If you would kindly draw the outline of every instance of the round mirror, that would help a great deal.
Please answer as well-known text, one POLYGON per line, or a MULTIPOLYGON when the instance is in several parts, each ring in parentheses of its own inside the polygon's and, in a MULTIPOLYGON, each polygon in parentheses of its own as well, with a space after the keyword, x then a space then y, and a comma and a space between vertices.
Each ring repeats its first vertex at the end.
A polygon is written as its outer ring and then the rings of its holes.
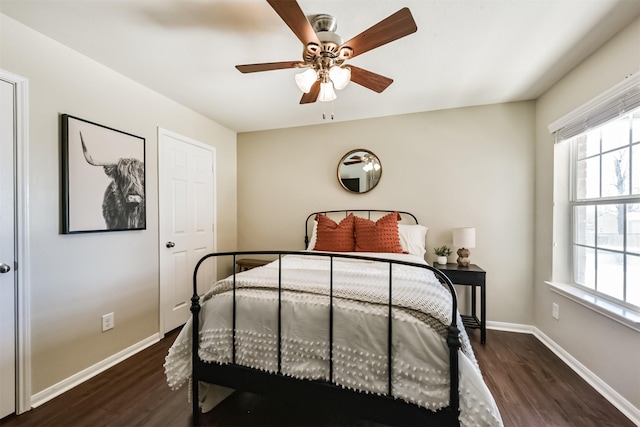
POLYGON ((337 171, 338 179, 343 188, 354 193, 365 193, 373 189, 379 182, 382 172, 381 164, 377 156, 373 153, 364 149, 355 149, 343 156, 338 165, 337 171))

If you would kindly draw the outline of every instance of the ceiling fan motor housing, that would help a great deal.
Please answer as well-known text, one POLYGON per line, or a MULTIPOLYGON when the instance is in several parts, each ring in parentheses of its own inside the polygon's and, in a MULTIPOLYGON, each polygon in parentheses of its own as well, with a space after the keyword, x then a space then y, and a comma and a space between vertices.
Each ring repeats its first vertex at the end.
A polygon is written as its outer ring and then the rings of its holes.
POLYGON ((337 20, 333 16, 326 14, 318 14, 310 17, 310 23, 322 46, 315 46, 315 44, 308 44, 303 53, 303 58, 306 63, 316 63, 319 57, 334 59, 338 56, 340 48, 343 42, 342 38, 335 32, 337 29, 337 20))
POLYGON ((316 33, 321 32, 335 32, 337 29, 337 22, 336 18, 331 15, 327 14, 318 14, 310 16, 310 23, 313 29, 316 33))

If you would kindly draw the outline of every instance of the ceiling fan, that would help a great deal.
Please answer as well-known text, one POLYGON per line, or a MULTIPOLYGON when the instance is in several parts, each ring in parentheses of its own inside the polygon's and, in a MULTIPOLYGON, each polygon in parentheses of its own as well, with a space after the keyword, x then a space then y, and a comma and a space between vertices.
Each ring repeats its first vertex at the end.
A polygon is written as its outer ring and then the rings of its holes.
POLYGON ((368 161, 368 156, 364 155, 366 156, 353 155, 348 159, 346 159, 343 163, 345 166, 362 163, 368 161))
POLYGON ((393 81, 392 79, 352 65, 346 66, 345 61, 417 31, 417 27, 409 8, 403 8, 344 43, 339 35, 335 33, 337 26, 336 19, 330 15, 322 14, 313 16, 309 22, 296 0, 266 0, 303 44, 303 60, 240 65, 235 66, 241 73, 248 73, 293 68, 306 68, 306 71, 295 76, 297 84, 304 93, 299 104, 312 103, 316 101, 330 101, 336 98, 334 89, 340 90, 352 81, 378 93, 384 91, 393 81))
POLYGON ((363 170, 368 171, 373 171, 373 170, 377 171, 381 168, 379 160, 375 156, 368 154, 362 155, 354 155, 344 161, 343 160, 343 165, 348 166, 357 164, 364 163, 363 170))

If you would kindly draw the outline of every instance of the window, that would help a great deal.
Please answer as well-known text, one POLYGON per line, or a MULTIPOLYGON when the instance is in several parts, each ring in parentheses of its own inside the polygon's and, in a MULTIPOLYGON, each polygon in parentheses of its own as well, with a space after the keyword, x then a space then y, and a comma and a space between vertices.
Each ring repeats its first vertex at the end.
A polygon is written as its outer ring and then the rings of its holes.
POLYGON ((551 289, 589 308, 640 332, 640 71, 628 76, 615 86, 587 102, 549 125, 549 132, 555 136, 553 192, 554 196, 553 223, 552 274, 550 282, 551 289))
POLYGON ((640 308, 640 108, 636 108, 592 129, 581 133, 570 139, 571 149, 571 184, 569 204, 572 224, 571 243, 573 283, 595 294, 635 308, 640 308))

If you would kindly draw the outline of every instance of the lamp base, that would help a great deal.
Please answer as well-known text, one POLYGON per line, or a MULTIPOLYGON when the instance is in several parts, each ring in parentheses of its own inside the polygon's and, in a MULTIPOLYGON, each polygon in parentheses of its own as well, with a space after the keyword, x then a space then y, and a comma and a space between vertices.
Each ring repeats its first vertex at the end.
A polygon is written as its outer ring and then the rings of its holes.
POLYGON ((470 262, 470 258, 469 260, 470 253, 469 249, 464 248, 460 248, 457 252, 458 256, 457 260, 457 264, 462 267, 468 267, 468 266, 470 262))

